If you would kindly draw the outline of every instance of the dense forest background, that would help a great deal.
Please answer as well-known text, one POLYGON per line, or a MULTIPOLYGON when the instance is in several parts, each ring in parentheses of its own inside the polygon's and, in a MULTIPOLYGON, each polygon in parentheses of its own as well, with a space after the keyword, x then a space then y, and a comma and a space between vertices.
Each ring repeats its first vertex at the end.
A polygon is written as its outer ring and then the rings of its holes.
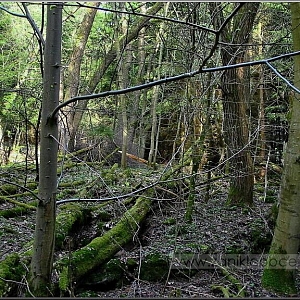
MULTIPOLYGON (((69 2, 62 4, 23 2, 0 2, 0 159, 1 163, 0 194, 0 237, 2 241, 0 268, 0 296, 27 295, 102 296, 101 291, 138 283, 139 287, 133 294, 123 292, 112 296, 232 296, 297 295, 297 272, 287 270, 287 282, 261 269, 243 282, 244 275, 214 263, 219 272, 218 283, 200 283, 208 289, 183 288, 182 281, 195 280, 199 274, 194 270, 179 272, 169 260, 171 253, 267 254, 271 248, 271 254, 298 254, 299 241, 286 249, 284 240, 274 233, 275 225, 290 237, 297 232, 298 221, 287 228, 280 227, 289 216, 281 217, 287 210, 299 220, 298 206, 286 194, 288 178, 291 165, 299 165, 298 137, 293 135, 289 150, 296 160, 284 159, 291 129, 298 107, 294 102, 297 92, 294 51, 299 50, 293 34, 300 24, 292 25, 291 8, 288 3, 166 2, 69 2), (156 294, 142 293, 141 282, 159 282, 163 285, 155 288, 156 294), (277 216, 280 209, 279 200, 289 199, 287 209, 277 216), (173 277, 182 278, 180 287, 168 286, 173 277), (212 226, 200 226, 207 220, 212 226), (99 271, 106 275, 100 279, 99 271)), ((299 173, 296 168, 291 175, 295 179, 299 173)), ((298 194, 298 187, 293 182, 294 194, 298 194)))

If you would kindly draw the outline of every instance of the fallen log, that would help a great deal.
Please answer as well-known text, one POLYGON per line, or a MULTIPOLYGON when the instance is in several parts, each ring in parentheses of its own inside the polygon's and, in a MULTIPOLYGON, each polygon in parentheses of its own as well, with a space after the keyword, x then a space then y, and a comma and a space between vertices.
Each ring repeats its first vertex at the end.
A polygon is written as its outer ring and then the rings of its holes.
MULTIPOLYGON (((151 187, 144 190, 144 194, 137 199, 135 205, 129 209, 115 226, 102 236, 96 238, 87 245, 56 262, 54 267, 59 275, 59 287, 62 292, 67 292, 73 284, 73 282, 79 282, 82 278, 93 270, 107 261, 111 258, 128 243, 134 239, 141 223, 145 218, 151 207, 151 197, 154 193, 154 186, 157 184, 153 184, 151 187)), ((168 170, 166 166, 165 172, 161 177, 159 181, 167 180, 173 174, 182 169, 182 167, 190 163, 191 157, 191 151, 190 148, 186 155, 182 160, 181 164, 174 166, 168 170)))
POLYGON ((59 276, 59 287, 61 291, 66 292, 73 281, 78 282, 84 276, 92 270, 107 261, 112 257, 125 245, 134 239, 139 229, 139 225, 145 218, 150 209, 151 201, 148 197, 155 191, 151 189, 147 191, 147 197, 142 196, 138 198, 134 206, 126 212, 117 224, 110 230, 102 236, 95 238, 92 242, 71 254, 71 259, 68 257, 62 259, 55 264, 55 268, 58 272, 59 276))

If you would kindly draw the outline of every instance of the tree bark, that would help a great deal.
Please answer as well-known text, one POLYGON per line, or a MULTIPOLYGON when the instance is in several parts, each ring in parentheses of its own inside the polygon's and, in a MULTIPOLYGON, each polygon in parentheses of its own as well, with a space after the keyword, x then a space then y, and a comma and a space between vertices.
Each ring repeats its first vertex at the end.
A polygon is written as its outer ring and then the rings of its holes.
MULTIPOLYGON (((224 136, 227 147, 227 152, 230 159, 230 171, 232 175, 231 180, 228 197, 228 203, 235 204, 252 204, 253 200, 253 190, 254 182, 253 163, 248 143, 249 141, 249 122, 247 114, 247 106, 249 102, 250 86, 249 67, 226 70, 222 75, 221 86, 223 93, 224 131, 224 136)), ((259 4, 254 2, 245 4, 234 17, 230 29, 228 24, 221 33, 222 42, 228 43, 222 47, 221 50, 222 61, 224 65, 240 63, 244 62, 246 57, 247 53, 243 45, 249 42, 252 29, 259 4)), ((218 29, 224 21, 223 15, 221 14, 215 25, 218 29)))
MULTIPOLYGON (((266 267, 265 267, 262 279, 262 284, 267 288, 285 294, 296 294, 295 276, 296 266, 283 261, 281 265, 277 264, 277 268, 272 267, 272 263, 279 262, 279 259, 284 257, 298 260, 298 256, 300 232, 300 150, 300 120, 299 116, 300 112, 300 94, 295 94, 292 98, 292 106, 289 134, 289 138, 284 159, 284 168, 281 185, 281 189, 279 197, 280 203, 278 217, 266 267)), ((294 51, 299 51, 300 47, 300 3, 291 3, 292 29, 292 34, 294 51)), ((299 90, 300 86, 300 55, 294 56, 294 84, 299 90)))
MULTIPOLYGON (((118 95, 120 111, 117 116, 116 133, 116 137, 119 131, 121 135, 121 167, 126 169, 127 163, 127 157, 126 155, 128 147, 128 140, 130 135, 129 128, 129 117, 127 112, 129 104, 127 95, 118 95)), ((130 44, 125 45, 117 44, 117 50, 119 58, 119 63, 117 75, 118 79, 118 85, 119 89, 123 89, 127 87, 129 83, 129 72, 131 61, 130 44)), ((128 32, 128 21, 124 15, 121 15, 120 23, 120 27, 118 33, 121 36, 126 36, 128 32)), ((120 11, 124 11, 126 5, 121 1, 118 8, 120 11)), ((118 38, 117 42, 120 40, 118 38)))
MULTIPOLYGON (((73 97, 78 95, 79 90, 80 76, 81 65, 85 49, 88 39, 95 17, 97 10, 93 8, 89 8, 84 16, 79 28, 76 34, 76 38, 74 48, 69 60, 70 62, 64 78, 65 91, 64 100, 67 100, 73 97)), ((76 108, 76 104, 72 104, 64 109, 63 119, 61 123, 61 138, 64 138, 66 140, 62 143, 66 145, 69 151, 74 151, 77 130, 79 125, 76 114, 73 113, 76 108)), ((96 8, 100 6, 100 2, 92 3, 86 3, 92 5, 96 8)))
POLYGON ((49 119, 48 116, 59 103, 60 77, 61 51, 62 21, 62 4, 55 3, 48 5, 47 16, 47 41, 45 46, 45 50, 43 92, 41 131, 40 152, 40 162, 39 185, 38 192, 39 198, 37 206, 35 234, 31 270, 31 288, 35 296, 48 296, 51 289, 51 277, 55 236, 56 193, 57 185, 57 156, 58 146, 57 142, 58 134, 58 130, 57 117, 49 119))

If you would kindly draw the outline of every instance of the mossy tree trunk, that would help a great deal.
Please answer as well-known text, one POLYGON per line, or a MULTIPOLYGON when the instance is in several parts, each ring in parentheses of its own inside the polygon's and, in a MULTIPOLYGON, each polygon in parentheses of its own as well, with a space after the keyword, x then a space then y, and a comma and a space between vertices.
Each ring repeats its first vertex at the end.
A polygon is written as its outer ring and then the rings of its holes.
MULTIPOLYGON (((292 98, 291 118, 290 121, 289 138, 284 159, 284 168, 281 185, 279 213, 277 219, 275 230, 266 267, 265 267, 262 279, 262 284, 267 288, 281 293, 296 294, 295 279, 295 267, 293 262, 299 250, 300 232, 300 147, 300 94, 295 94, 292 98), (281 265, 274 267, 274 262, 279 263, 279 259, 285 256, 291 258, 290 263, 284 261, 280 261, 281 265)), ((295 52, 300 50, 300 3, 295 2, 291 4, 292 30, 292 35, 294 48, 295 52)), ((294 83, 296 87, 300 88, 300 56, 294 56, 294 83)))
POLYGON ((39 197, 37 206, 36 221, 33 252, 31 270, 31 278, 30 282, 32 291, 35 296, 49 296, 53 259, 55 235, 56 201, 57 179, 57 158, 58 144, 57 146, 58 130, 57 117, 50 118, 48 117, 53 110, 59 103, 60 77, 61 51, 62 21, 62 9, 63 5, 58 3, 50 3, 47 8, 47 41, 45 46, 44 61, 43 95, 42 108, 42 116, 40 140, 40 160, 39 183, 38 193, 39 197))

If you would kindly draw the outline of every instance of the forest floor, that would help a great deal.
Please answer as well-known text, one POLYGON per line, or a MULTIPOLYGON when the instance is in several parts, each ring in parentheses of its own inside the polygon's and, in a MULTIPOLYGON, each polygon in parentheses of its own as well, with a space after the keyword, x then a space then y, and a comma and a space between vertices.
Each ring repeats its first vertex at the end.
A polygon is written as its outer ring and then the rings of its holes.
MULTIPOLYGON (((153 200, 153 205, 150 213, 140 229, 133 242, 117 253, 115 257, 123 261, 131 259, 140 262, 148 255, 152 253, 160 253, 173 261, 162 280, 150 281, 139 279, 139 272, 130 275, 130 280, 124 280, 124 284, 117 287, 89 286, 75 287, 72 296, 78 297, 129 298, 152 297, 150 298, 176 297, 183 298, 188 297, 217 298, 227 296, 240 296, 242 291, 246 297, 279 297, 274 293, 265 290, 261 285, 263 266, 272 237, 274 226, 274 219, 271 213, 272 207, 277 201, 280 176, 272 173, 272 178, 267 182, 263 181, 255 183, 254 200, 254 205, 250 207, 227 206, 226 201, 226 193, 228 189, 228 181, 223 179, 217 181, 211 184, 209 192, 204 185, 198 186, 192 223, 185 222, 185 216, 187 193, 183 187, 177 186, 175 191, 160 191, 153 200), (224 260, 213 261, 208 267, 196 266, 191 270, 178 267, 178 260, 181 254, 190 257, 190 255, 204 254, 222 255, 223 258, 249 255, 262 260, 256 265, 239 267, 235 264, 230 267, 225 265, 221 266, 224 260), (209 193, 209 200, 205 197, 206 193, 209 193)), ((9 218, 0 217, 0 257, 4 258, 10 253, 24 251, 24 246, 33 238, 35 218, 34 212, 9 218)), ((109 186, 110 191, 125 193, 132 188, 133 183, 151 181, 142 177, 152 173, 144 169, 134 168, 127 175, 119 169, 114 170, 119 182, 112 181, 109 186), (123 180, 123 185, 119 184, 123 180)), ((92 222, 81 231, 77 233, 76 239, 95 235, 95 223, 92 222)), ((124 205, 119 202, 107 205, 106 210, 113 215, 121 215, 115 212, 120 207, 124 210, 124 205)), ((94 185, 89 191, 93 190, 94 196, 103 197, 108 196, 105 192, 106 183, 102 188, 94 185)), ((75 167, 65 178, 69 180, 78 181, 78 175, 73 179, 74 174, 79 174, 75 167)), ((14 204, 4 201, 0 201, 0 210, 10 209, 14 204)), ((84 174, 80 168, 80 178, 89 178, 90 174, 84 174)), ((58 198, 65 198, 66 194, 58 193, 58 198)), ((113 221, 109 221, 105 226, 113 226, 113 221)), ((56 255, 68 255, 66 250, 56 255)), ((153 176, 160 176, 156 171, 153 176)), ((5 171, 6 177, 9 172, 5 171)))

